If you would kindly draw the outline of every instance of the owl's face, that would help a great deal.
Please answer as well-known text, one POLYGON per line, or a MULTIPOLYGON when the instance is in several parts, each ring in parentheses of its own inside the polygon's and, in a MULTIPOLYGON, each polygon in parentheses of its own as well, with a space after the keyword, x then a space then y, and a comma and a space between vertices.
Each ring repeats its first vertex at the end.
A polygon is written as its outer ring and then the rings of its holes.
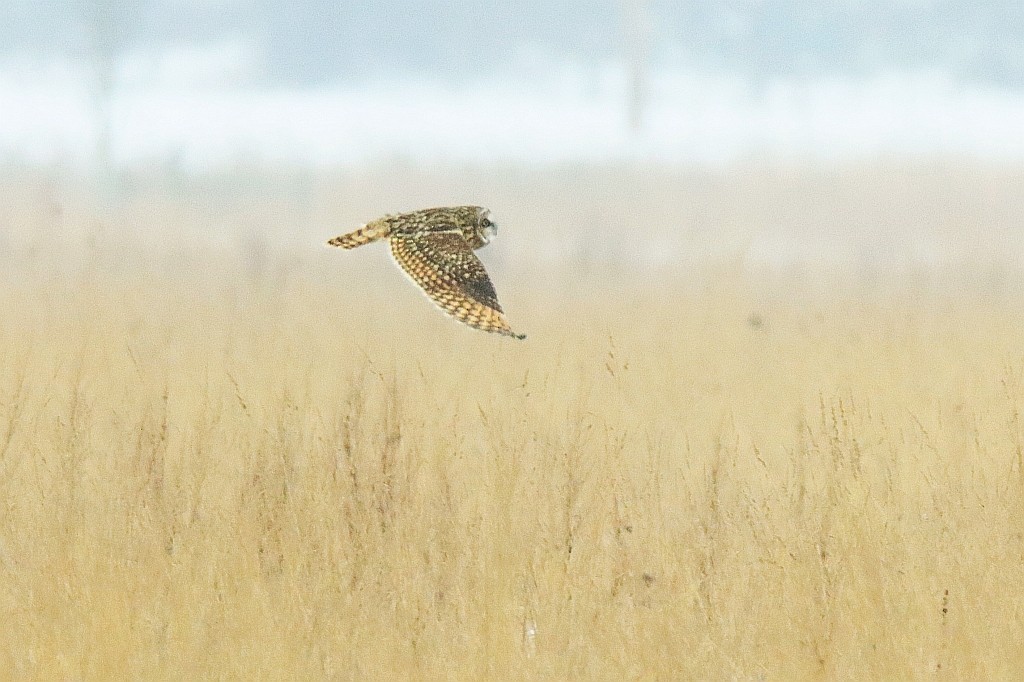
POLYGON ((490 211, 486 208, 475 206, 466 206, 459 209, 465 218, 461 221, 463 237, 472 249, 476 250, 486 245, 497 232, 497 226, 490 217, 490 211))
POLYGON ((490 239, 497 235, 497 225, 490 217, 490 213, 489 209, 478 207, 476 225, 480 240, 485 244, 489 243, 490 239))

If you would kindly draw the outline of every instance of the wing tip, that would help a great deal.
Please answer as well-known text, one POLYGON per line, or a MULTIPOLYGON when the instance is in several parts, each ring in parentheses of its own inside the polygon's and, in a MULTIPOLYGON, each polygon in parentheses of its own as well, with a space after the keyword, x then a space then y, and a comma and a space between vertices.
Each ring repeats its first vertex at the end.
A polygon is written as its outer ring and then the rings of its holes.
MULTIPOLYGON (((525 340, 528 335, 518 333, 512 330, 503 317, 500 325, 476 326, 476 328, 489 332, 494 333, 517 340, 525 340)), ((472 327, 476 325, 468 325, 472 327)))

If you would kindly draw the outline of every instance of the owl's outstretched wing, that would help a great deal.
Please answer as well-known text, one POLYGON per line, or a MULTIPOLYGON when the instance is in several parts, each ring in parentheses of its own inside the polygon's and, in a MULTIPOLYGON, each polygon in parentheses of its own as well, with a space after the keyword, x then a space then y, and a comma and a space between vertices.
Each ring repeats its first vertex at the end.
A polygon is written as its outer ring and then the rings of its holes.
POLYGON ((429 233, 415 236, 393 236, 390 240, 391 252, 396 262, 427 295, 445 312, 465 324, 481 330, 523 339, 525 336, 514 333, 505 319, 495 291, 483 265, 460 234, 452 233, 429 233))

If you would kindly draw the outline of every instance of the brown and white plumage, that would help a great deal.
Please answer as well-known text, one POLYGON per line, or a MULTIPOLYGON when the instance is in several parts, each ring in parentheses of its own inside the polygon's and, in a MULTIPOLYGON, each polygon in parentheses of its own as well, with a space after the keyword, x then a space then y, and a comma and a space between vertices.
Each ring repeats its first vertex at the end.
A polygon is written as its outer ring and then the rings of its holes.
POLYGON ((461 322, 477 329, 521 339, 526 336, 514 333, 505 318, 494 288, 483 265, 473 251, 487 244, 496 231, 487 209, 475 205, 426 209, 410 213, 384 216, 352 232, 329 240, 329 245, 350 249, 385 238, 389 240, 392 255, 398 264, 427 296, 446 313, 461 322))

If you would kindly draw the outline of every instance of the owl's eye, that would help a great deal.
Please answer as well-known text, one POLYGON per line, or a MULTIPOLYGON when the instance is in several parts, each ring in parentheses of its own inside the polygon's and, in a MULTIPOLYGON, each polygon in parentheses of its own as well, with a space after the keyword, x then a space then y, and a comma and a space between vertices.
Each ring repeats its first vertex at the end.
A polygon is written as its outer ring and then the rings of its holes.
POLYGON ((488 218, 483 218, 481 222, 481 226, 485 228, 489 227, 493 224, 492 223, 488 218))

